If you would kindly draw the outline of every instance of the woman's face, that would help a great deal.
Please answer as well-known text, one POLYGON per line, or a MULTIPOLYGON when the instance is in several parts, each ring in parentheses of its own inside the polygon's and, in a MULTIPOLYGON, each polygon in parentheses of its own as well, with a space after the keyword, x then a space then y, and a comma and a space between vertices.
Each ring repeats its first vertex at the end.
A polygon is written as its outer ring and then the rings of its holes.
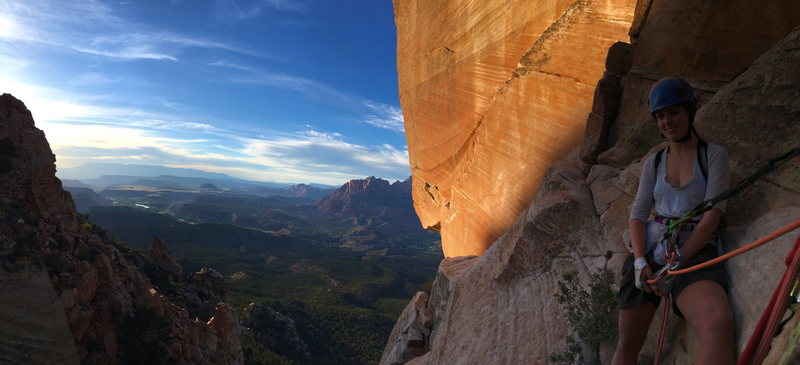
POLYGON ((666 138, 671 141, 676 141, 681 139, 687 135, 689 126, 689 116, 686 110, 680 105, 673 105, 657 111, 654 114, 659 129, 666 138))

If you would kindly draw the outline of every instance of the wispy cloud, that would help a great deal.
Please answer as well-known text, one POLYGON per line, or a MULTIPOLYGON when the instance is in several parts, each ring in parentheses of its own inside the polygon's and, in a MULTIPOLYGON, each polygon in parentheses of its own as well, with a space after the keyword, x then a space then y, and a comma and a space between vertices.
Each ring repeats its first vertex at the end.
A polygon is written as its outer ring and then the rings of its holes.
POLYGON ((323 174, 338 173, 348 173, 354 176, 365 176, 372 171, 379 171, 391 177, 400 177, 408 174, 408 150, 401 151, 389 145, 367 146, 347 142, 341 134, 307 130, 290 137, 274 138, 242 138, 244 154, 269 161, 271 166, 278 166, 286 168, 296 168, 300 167, 323 174))
POLYGON ((402 111, 401 109, 391 105, 368 101, 364 101, 364 105, 371 109, 374 113, 367 116, 365 122, 374 126, 400 132, 404 132, 404 121, 402 111))
POLYGON ((115 83, 119 81, 119 77, 114 77, 101 73, 93 72, 91 73, 86 73, 78 75, 70 80, 69 84, 76 86, 93 86, 106 85, 115 83))
MULTIPOLYGON (((178 167, 199 168, 209 171, 224 172, 245 178, 289 182, 317 182, 339 184, 351 179, 374 175, 392 179, 403 179, 409 175, 407 150, 400 150, 387 144, 374 146, 361 145, 345 141, 345 136, 335 133, 307 130, 291 134, 279 134, 254 138, 237 135, 232 132, 213 129, 215 133, 195 132, 190 135, 167 137, 157 129, 175 130, 176 125, 155 124, 143 122, 134 127, 57 122, 38 123, 46 134, 57 158, 59 167, 72 167, 91 161, 128 163, 132 160, 141 163, 178 167)), ((204 125, 185 125, 203 130, 204 125)))
POLYGON ((402 110, 398 107, 369 100, 342 92, 322 82, 298 76, 273 73, 249 66, 239 64, 225 60, 218 60, 207 64, 211 66, 222 67, 244 72, 227 78, 221 81, 229 83, 256 84, 282 88, 300 93, 313 100, 326 104, 333 104, 363 115, 360 121, 376 127, 404 133, 404 123, 402 110))
POLYGON ((293 11, 302 10, 306 5, 304 2, 296 0, 216 0, 214 5, 217 22, 223 24, 233 24, 245 20, 255 18, 266 12, 271 10, 288 11, 293 11))
POLYGON ((218 60, 207 64, 210 66, 222 67, 240 70, 245 71, 253 71, 252 67, 245 66, 226 60, 218 60))
POLYGON ((347 107, 360 104, 358 99, 352 96, 337 90, 321 82, 315 80, 293 75, 281 74, 273 73, 253 68, 247 68, 244 66, 237 66, 233 64, 226 64, 225 67, 235 68, 242 70, 249 71, 249 73, 241 76, 232 76, 222 81, 224 82, 231 83, 264 85, 292 90, 320 103, 336 105, 347 107))
POLYGON ((404 179, 410 173, 408 165, 408 151, 387 144, 367 145, 351 142, 341 133, 320 131, 310 126, 296 133, 267 132, 255 137, 250 133, 226 129, 215 123, 182 114, 155 113, 133 108, 102 107, 80 102, 81 95, 66 95, 47 88, 18 84, 0 79, 0 84, 10 86, 32 111, 39 127, 44 130, 58 161, 58 167, 72 167, 91 161, 128 163, 132 162, 179 167, 202 168, 207 171, 224 172, 244 178, 290 182, 314 182, 339 184, 351 179, 372 175, 395 179, 404 179))
POLYGON ((92 0, 60 1, 37 1, 35 4, 11 0, 0 0, 0 40, 30 42, 69 49, 78 52, 120 59, 143 59, 177 61, 182 51, 188 48, 201 48, 222 50, 237 53, 269 58, 270 56, 230 43, 190 36, 157 29, 116 16, 108 6, 92 0))

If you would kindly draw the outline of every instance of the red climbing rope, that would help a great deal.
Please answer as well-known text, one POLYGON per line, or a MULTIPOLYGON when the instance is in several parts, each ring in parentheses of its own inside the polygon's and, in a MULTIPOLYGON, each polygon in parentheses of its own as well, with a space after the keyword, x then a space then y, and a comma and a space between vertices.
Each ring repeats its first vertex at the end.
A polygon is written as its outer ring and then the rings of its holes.
POLYGON ((655 354, 654 365, 659 365, 665 336, 669 317, 670 303, 670 296, 666 296, 664 299, 664 306, 662 318, 656 350, 655 354))
POLYGON ((762 363, 766 357, 769 351, 771 342, 775 336, 778 328, 778 325, 790 302, 789 292, 796 281, 800 272, 800 237, 798 237, 792 249, 787 256, 784 263, 788 266, 783 276, 751 337, 740 357, 737 365, 758 365, 762 363))
MULTIPOLYGON (((777 332, 778 326, 790 300, 789 294, 800 273, 800 236, 798 238, 785 260, 787 268, 766 309, 739 360, 737 365, 760 365, 768 353, 771 341, 777 332)), ((700 264, 680 270, 666 270, 666 275, 646 281, 651 284, 656 283, 667 275, 680 275, 701 269, 724 261, 762 245, 775 239, 800 227, 800 218, 774 232, 740 248, 731 252, 700 264)), ((665 302, 664 312, 656 350, 654 364, 659 365, 666 329, 666 324, 669 314, 669 296, 665 302)))

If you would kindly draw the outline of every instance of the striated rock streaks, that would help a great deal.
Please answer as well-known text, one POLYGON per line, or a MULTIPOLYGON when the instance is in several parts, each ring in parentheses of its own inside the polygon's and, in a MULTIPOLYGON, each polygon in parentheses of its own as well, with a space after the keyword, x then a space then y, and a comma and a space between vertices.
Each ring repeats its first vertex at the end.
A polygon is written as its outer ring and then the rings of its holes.
POLYGON ((570 151, 582 138, 596 83, 601 76, 609 46, 626 37, 633 17, 635 0, 611 1, 490 2, 398 0, 394 3, 398 33, 398 63, 400 99, 403 108, 413 181, 414 204, 424 227, 441 231, 445 256, 479 255, 511 225, 518 214, 528 206, 536 186, 551 163, 570 151))
MULTIPOLYGON (((450 257, 442 263, 427 304, 434 317, 428 353, 410 360, 410 364, 479 364, 508 363, 547 364, 549 354, 562 350, 570 330, 553 296, 562 273, 575 270, 584 284, 592 273, 607 267, 617 274, 628 252, 628 215, 641 171, 641 162, 663 139, 652 125, 645 97, 654 82, 665 75, 684 75, 698 92, 700 105, 695 124, 702 137, 724 146, 729 152, 734 183, 800 142, 800 3, 793 1, 750 2, 737 0, 728 2, 640 0, 624 20, 630 43, 603 43, 606 71, 595 87, 593 104, 586 108, 574 88, 564 88, 564 84, 535 83, 551 96, 548 100, 580 111, 586 124, 582 144, 570 139, 560 154, 534 160, 519 159, 517 150, 548 150, 535 139, 518 138, 521 148, 509 143, 508 133, 483 134, 493 117, 503 121, 501 130, 528 136, 553 127, 537 118, 519 118, 520 108, 504 104, 502 119, 492 114, 493 107, 510 98, 524 99, 533 110, 558 108, 538 101, 536 92, 524 87, 526 77, 542 72, 519 71, 495 94, 475 91, 505 77, 507 69, 482 61, 475 51, 525 38, 516 25, 535 21, 539 11, 516 12, 515 4, 454 2, 426 5, 398 0, 395 4, 398 27, 398 67, 414 180, 414 202, 423 224, 441 226, 446 257, 480 253, 481 257, 450 257), (512 170, 500 170, 497 160, 512 161, 521 171, 531 165, 546 172, 543 178, 507 179, 512 170), (440 34, 421 35, 425 24, 454 24, 440 34), (447 275, 448 260, 463 260, 456 274, 447 275), (446 40, 451 53, 436 52, 433 45, 446 40), (498 148, 480 153, 480 143, 498 148), (490 178, 475 178, 486 171, 491 166, 490 178), (463 76, 477 69, 482 77, 463 76), (529 185, 534 199, 519 185, 529 185), (443 15, 459 19, 438 22, 443 15), (505 21, 492 23, 494 13, 505 21)), ((800 160, 789 162, 729 201, 725 219, 725 250, 731 251, 800 217, 800 160)), ((741 352, 784 268, 783 258, 796 237, 794 233, 726 263, 731 281, 729 292, 735 315, 736 346, 741 352)), ((697 346, 697 337, 684 320, 673 317, 669 323, 663 363, 678 364, 692 363, 697 346)), ((796 342, 800 327, 795 319, 774 342, 766 364, 791 364, 799 362, 796 342)), ((592 19, 603 2, 561 2, 557 13, 572 19, 592 19)), ((654 320, 639 362, 652 363, 659 321, 654 320)), ((538 57, 526 56, 520 67, 548 67, 559 48, 538 57)), ((547 32, 540 32, 543 42, 528 37, 520 47, 547 47, 547 32)), ((600 363, 610 363, 615 344, 600 346, 600 363)), ((391 363, 397 360, 390 339, 382 363, 391 363)), ((584 35, 575 31, 554 38, 565 40, 584 35)), ((407 319, 402 316, 394 332, 407 328, 407 319)), ((545 120, 564 121, 562 114, 550 114, 545 120)), ((587 47, 569 54, 579 58, 587 47)), ((618 9, 606 3, 603 12, 618 9)), ((516 47, 501 47, 510 54, 516 47)))

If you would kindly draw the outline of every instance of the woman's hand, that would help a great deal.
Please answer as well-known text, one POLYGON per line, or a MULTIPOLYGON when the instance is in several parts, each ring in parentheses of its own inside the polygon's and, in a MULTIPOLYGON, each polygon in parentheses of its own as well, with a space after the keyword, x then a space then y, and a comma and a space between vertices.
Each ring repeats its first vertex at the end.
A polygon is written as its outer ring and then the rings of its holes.
POLYGON ((648 293, 653 292, 662 297, 669 294, 661 291, 660 291, 656 285, 647 283, 647 280, 651 280, 655 278, 652 270, 649 265, 642 268, 639 280, 641 281, 641 290, 642 290, 648 293))
POLYGON ((653 275, 653 273, 649 265, 647 265, 642 268, 639 279, 641 283, 641 290, 642 290, 649 293, 654 291, 654 288, 649 284, 647 282, 653 275))

